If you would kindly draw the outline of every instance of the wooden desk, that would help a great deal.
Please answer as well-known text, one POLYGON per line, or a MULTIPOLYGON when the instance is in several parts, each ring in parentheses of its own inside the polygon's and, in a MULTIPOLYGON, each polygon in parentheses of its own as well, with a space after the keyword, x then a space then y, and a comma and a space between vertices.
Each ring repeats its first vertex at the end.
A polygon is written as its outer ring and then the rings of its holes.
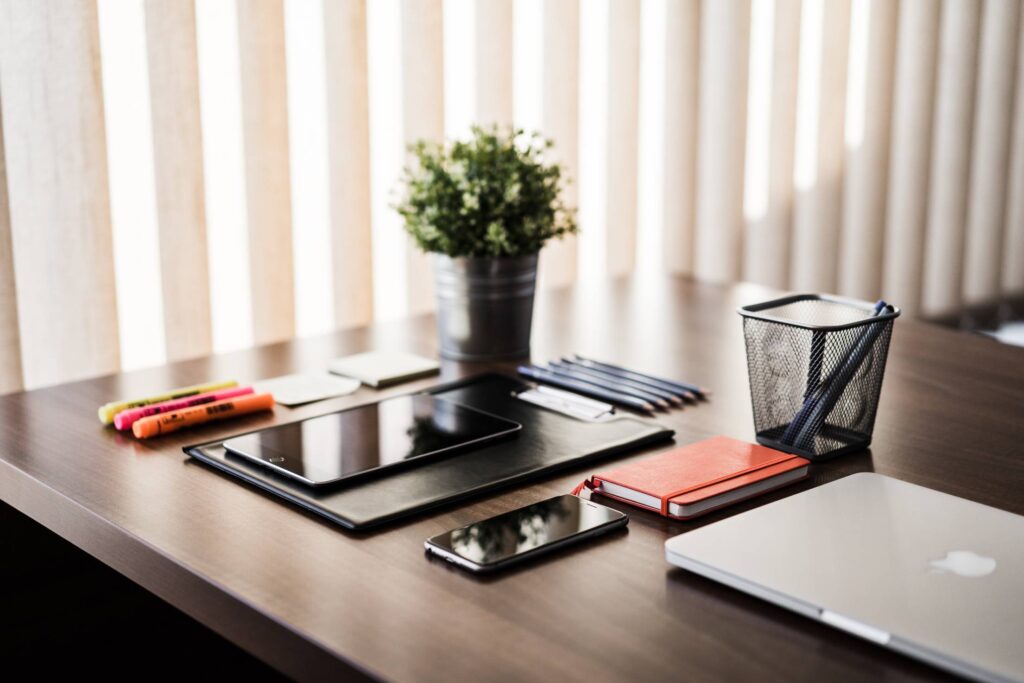
MULTIPOLYGON (((936 670, 666 565, 663 541, 697 526, 632 511, 628 533, 609 537, 493 579, 481 580, 424 556, 422 541, 436 532, 568 490, 592 470, 591 466, 400 523, 367 536, 352 535, 186 459, 181 446, 277 422, 289 421, 427 385, 427 381, 379 393, 364 389, 353 396, 139 443, 98 425, 94 409, 109 400, 212 379, 252 380, 295 371, 321 369, 330 358, 370 348, 403 348, 431 355, 435 348, 433 320, 423 317, 0 398, 0 498, 295 679, 321 679, 355 671, 396 680, 598 680, 935 678, 936 670)), ((1024 350, 901 318, 896 324, 872 451, 814 467, 809 481, 707 518, 702 524, 856 471, 873 470, 1024 515, 1024 350)), ((626 280, 542 294, 535 319, 534 358, 544 360, 577 350, 705 384, 716 391, 711 402, 659 416, 684 444, 718 433, 753 440, 741 324, 735 307, 771 296, 771 291, 748 285, 721 287, 667 279, 647 282, 626 280)), ((450 364, 443 379, 481 369, 450 364)))

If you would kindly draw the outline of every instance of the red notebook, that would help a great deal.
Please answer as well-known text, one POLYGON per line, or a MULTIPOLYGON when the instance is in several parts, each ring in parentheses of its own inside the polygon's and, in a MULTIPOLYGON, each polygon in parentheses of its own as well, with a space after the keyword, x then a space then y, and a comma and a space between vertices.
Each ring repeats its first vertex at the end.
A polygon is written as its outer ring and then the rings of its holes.
POLYGON ((723 436, 718 436, 653 456, 592 477, 573 490, 577 495, 585 488, 597 493, 678 519, 688 519, 802 479, 807 476, 809 461, 801 457, 723 436))

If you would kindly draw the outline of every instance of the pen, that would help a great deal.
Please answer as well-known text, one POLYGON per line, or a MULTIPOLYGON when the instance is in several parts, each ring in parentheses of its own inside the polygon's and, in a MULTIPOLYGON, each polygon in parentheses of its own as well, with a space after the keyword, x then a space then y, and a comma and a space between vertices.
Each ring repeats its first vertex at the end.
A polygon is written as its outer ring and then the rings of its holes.
POLYGON ((613 403, 629 407, 638 410, 648 412, 654 412, 654 406, 644 400, 612 392, 590 384, 560 376, 536 366, 521 366, 517 368, 519 374, 537 381, 613 403))
MULTIPOLYGON (((865 327, 850 350, 837 368, 811 392, 784 432, 780 440, 784 444, 810 448, 814 438, 824 425, 825 421, 868 354, 875 341, 884 329, 884 325, 873 324, 865 327)), ((886 302, 879 300, 875 305, 871 318, 893 310, 886 302)))
POLYGON ((200 384, 171 390, 165 393, 143 398, 107 403, 99 408, 98 415, 102 424, 108 425, 112 423, 117 413, 130 409, 200 394, 236 386, 237 381, 224 381, 212 383, 200 384))
POLYGON ((628 378, 620 377, 578 364, 568 359, 551 363, 552 366, 570 369, 575 373, 585 377, 591 377, 598 380, 613 381, 623 386, 645 392, 674 405, 680 406, 684 405, 683 399, 671 392, 653 386, 649 384, 644 384, 628 378))
POLYGON ((550 363, 545 369, 558 375, 571 379, 593 385, 615 392, 641 399, 660 409, 666 409, 670 408, 670 403, 662 398, 648 391, 632 388, 622 383, 612 379, 594 376, 579 372, 575 368, 563 366, 556 363, 550 363))
POLYGON ((226 399, 254 393, 253 387, 239 387, 210 392, 188 397, 121 411, 115 415, 113 424, 117 430, 129 430, 133 423, 142 418, 226 399))
POLYGON ((706 398, 711 392, 705 388, 691 384, 657 377, 634 371, 615 365, 586 358, 576 354, 574 359, 581 365, 605 371, 609 373, 628 378, 644 383, 649 383, 653 385, 678 394, 691 393, 701 398, 706 398))
POLYGON ((272 394, 266 393, 242 396, 143 418, 131 425, 135 437, 142 439, 175 431, 186 427, 243 415, 254 412, 273 409, 274 401, 272 394))

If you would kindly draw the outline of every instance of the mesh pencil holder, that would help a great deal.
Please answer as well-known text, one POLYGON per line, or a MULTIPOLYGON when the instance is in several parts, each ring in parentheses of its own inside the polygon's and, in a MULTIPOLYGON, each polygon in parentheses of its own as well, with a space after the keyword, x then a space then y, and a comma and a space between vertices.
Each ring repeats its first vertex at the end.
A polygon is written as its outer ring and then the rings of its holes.
POLYGON ((867 302, 824 295, 802 294, 742 307, 738 311, 743 320, 753 414, 757 441, 763 445, 818 461, 866 448, 871 440, 893 323, 901 312, 893 306, 882 308, 867 302))

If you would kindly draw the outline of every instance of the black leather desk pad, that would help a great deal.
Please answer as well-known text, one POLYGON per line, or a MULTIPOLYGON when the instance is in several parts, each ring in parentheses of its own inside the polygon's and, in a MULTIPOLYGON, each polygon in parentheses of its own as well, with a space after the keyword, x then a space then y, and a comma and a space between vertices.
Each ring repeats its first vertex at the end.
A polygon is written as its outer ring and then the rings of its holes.
POLYGON ((430 393, 519 422, 523 427, 518 436, 448 457, 321 489, 306 486, 235 456, 228 456, 221 442, 187 447, 184 452, 207 464, 353 530, 364 529, 474 495, 527 480, 555 470, 671 438, 674 432, 657 424, 626 415, 599 422, 582 421, 517 399, 512 393, 528 386, 515 378, 490 373, 429 389, 430 393))

